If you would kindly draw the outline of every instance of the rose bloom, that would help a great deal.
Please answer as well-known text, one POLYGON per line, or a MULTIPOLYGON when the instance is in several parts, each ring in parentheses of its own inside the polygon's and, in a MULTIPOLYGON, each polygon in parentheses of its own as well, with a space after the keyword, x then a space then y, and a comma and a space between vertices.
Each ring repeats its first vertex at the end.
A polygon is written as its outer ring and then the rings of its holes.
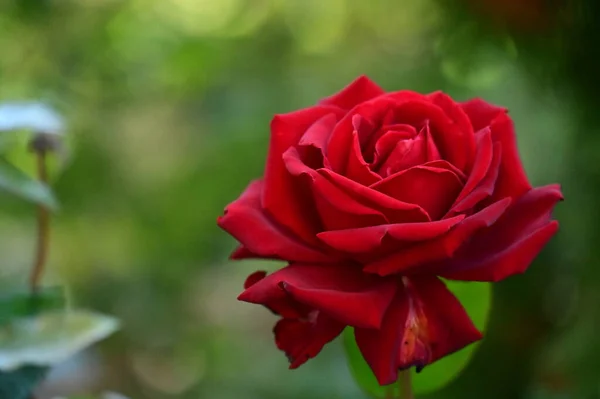
POLYGON ((425 95, 409 91, 385 92, 366 77, 360 77, 340 92, 311 107, 275 117, 271 123, 271 137, 264 177, 250 183, 240 197, 228 206, 217 224, 241 243, 231 258, 265 258, 283 260, 288 265, 269 275, 260 271, 249 276, 239 300, 263 305, 280 317, 274 328, 276 346, 286 353, 293 369, 320 353, 323 346, 338 336, 346 326, 354 327, 357 346, 382 386, 396 381, 398 371, 414 366, 419 369, 482 338, 458 300, 440 279, 495 282, 524 271, 558 229, 558 222, 551 219, 552 208, 563 198, 558 184, 532 188, 523 169, 516 146, 514 126, 506 110, 477 99, 458 103, 442 92, 425 95))

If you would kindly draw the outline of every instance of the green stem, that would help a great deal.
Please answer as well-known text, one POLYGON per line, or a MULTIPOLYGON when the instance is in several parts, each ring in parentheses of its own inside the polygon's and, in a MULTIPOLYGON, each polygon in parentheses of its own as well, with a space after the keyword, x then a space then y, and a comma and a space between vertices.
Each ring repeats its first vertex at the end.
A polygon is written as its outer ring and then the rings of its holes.
POLYGON ((412 390, 412 386, 411 373, 410 369, 407 369, 400 372, 398 381, 399 395, 399 399, 414 399, 414 395, 412 390))

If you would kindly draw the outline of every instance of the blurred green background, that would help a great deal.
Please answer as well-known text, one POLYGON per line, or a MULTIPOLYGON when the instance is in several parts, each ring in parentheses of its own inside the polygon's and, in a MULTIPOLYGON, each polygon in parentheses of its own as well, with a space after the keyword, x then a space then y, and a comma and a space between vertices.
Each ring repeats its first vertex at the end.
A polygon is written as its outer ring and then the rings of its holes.
MULTIPOLYGON (((556 212, 563 228, 527 273, 496 285, 485 341, 464 373, 445 389, 429 398, 597 398, 600 394, 600 310, 598 196, 600 189, 598 158, 597 71, 581 37, 595 40, 588 30, 596 22, 576 18, 589 14, 579 8, 558 18, 559 3, 528 0, 446 2, 427 0, 4 0, 0 6, 0 101, 41 100, 59 110, 66 117, 74 145, 71 162, 53 184, 62 207, 54 219, 48 282, 67 282, 75 304, 117 315, 124 322, 122 331, 96 348, 55 370, 39 392, 38 399, 75 393, 114 390, 135 398, 286 399, 357 399, 366 397, 351 379, 340 341, 329 345, 318 358, 295 371, 288 371, 286 357, 275 348, 271 332, 274 319, 265 309, 235 301, 247 274, 266 265, 263 261, 230 262, 226 258, 236 243, 214 224, 226 204, 236 198, 249 180, 261 175, 269 137, 268 127, 272 115, 307 106, 343 87, 360 74, 366 74, 387 90, 411 89, 426 92, 442 89, 460 101, 477 96, 509 108, 517 128, 520 149, 528 175, 535 185, 561 182, 567 199, 556 212)), ((25 275, 33 256, 35 213, 32 206, 0 196, 0 273, 25 275)))

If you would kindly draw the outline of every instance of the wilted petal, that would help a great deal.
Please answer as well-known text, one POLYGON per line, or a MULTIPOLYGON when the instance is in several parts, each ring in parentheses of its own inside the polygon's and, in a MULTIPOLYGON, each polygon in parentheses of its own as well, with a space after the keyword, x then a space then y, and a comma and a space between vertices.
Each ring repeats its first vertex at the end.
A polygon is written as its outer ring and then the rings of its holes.
POLYGON ((438 278, 432 276, 413 278, 405 278, 385 316, 380 329, 369 329, 359 328, 355 329, 355 337, 360 350, 381 385, 386 385, 396 382, 398 371, 414 366, 419 370, 444 356, 454 352, 483 337, 475 327, 460 303, 438 278))

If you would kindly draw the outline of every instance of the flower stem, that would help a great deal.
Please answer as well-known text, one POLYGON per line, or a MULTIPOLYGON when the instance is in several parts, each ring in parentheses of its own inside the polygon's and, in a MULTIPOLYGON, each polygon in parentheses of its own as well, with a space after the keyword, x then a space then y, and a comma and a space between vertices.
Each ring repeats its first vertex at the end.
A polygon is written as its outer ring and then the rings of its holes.
POLYGON ((412 389, 411 373, 410 369, 406 369, 399 373, 398 385, 399 393, 399 399, 414 399, 414 395, 412 389))
MULTIPOLYGON (((37 292, 43 273, 48 253, 49 235, 49 222, 50 216, 49 211, 43 204, 38 205, 37 228, 37 239, 35 260, 32 268, 29 280, 30 289, 33 293, 37 292)), ((46 164, 46 151, 43 149, 38 149, 35 153, 37 161, 37 172, 39 180, 45 184, 48 180, 46 164)))

